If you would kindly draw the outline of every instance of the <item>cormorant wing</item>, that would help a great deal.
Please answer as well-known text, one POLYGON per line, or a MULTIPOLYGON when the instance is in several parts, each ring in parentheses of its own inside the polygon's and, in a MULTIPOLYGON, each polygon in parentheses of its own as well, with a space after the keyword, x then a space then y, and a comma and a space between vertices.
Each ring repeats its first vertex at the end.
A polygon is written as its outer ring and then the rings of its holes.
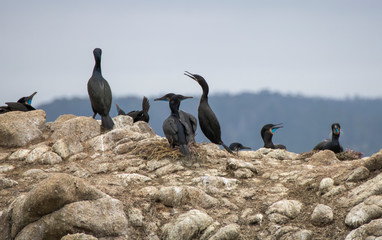
POLYGON ((327 149, 327 146, 326 148, 327 144, 331 141, 327 139, 317 144, 313 149, 314 150, 323 150, 327 149))
POLYGON ((174 144, 178 143, 178 137, 177 132, 178 134, 178 129, 176 119, 170 116, 164 121, 162 126, 165 135, 171 145, 176 145, 174 144))
POLYGON ((16 102, 6 102, 7 106, 8 104, 8 109, 10 109, 10 111, 29 111, 29 109, 24 105, 20 103, 16 102))

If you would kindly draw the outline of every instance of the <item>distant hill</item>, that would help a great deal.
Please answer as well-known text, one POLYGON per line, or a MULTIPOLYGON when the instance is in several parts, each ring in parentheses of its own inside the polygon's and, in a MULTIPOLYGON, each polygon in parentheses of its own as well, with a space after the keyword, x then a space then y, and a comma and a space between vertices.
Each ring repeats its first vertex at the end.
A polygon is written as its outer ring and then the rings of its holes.
MULTIPOLYGON (((339 100, 283 95, 266 91, 256 93, 244 93, 236 95, 221 94, 208 97, 210 104, 220 122, 222 129, 222 139, 228 145, 232 142, 237 141, 258 150, 263 145, 260 135, 260 130, 263 125, 269 123, 284 123, 284 128, 278 129, 273 138, 273 142, 285 144, 288 150, 299 153, 309 151, 319 142, 326 138, 330 138, 330 127, 333 122, 340 122, 343 131, 339 140, 344 148, 348 148, 362 152, 366 155, 370 155, 382 149, 382 99, 356 99, 339 100)), ((65 114, 72 114, 80 116, 91 116, 92 114, 89 98, 75 98, 71 99, 58 99, 48 104, 37 106, 47 112, 47 121, 53 121, 59 116, 65 114)), ((150 97, 150 125, 158 135, 163 136, 162 125, 164 119, 168 116, 170 111, 167 102, 154 102, 153 99, 160 96, 150 97)), ((114 98, 111 113, 112 117, 116 116, 115 102, 127 112, 134 110, 141 109, 142 98, 132 97, 114 98)), ((190 99, 184 100, 181 105, 181 109, 190 113, 197 117, 197 111, 200 95, 190 99)), ((200 142, 209 142, 200 131, 199 125, 196 140, 200 142)))

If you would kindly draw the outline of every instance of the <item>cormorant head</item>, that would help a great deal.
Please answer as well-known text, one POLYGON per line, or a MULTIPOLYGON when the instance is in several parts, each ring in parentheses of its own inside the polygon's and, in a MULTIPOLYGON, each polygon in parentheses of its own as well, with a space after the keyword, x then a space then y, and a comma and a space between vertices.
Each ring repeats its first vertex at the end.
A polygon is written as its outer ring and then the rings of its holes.
POLYGON ((175 95, 174 93, 169 93, 159 98, 154 99, 154 101, 168 101, 172 98, 171 97, 175 95))
POLYGON ((278 123, 280 124, 268 124, 264 125, 261 131, 261 135, 264 140, 264 136, 266 132, 269 132, 272 136, 276 130, 283 127, 281 124, 283 123, 278 123))
POLYGON ((332 129, 332 134, 336 135, 340 135, 340 128, 341 128, 339 123, 333 123, 331 127, 332 129))
POLYGON ((235 142, 231 144, 230 144, 229 148, 233 151, 238 151, 242 149, 251 149, 250 147, 246 147, 241 144, 242 143, 235 142))
POLYGON ((209 91, 209 88, 207 83, 205 79, 201 76, 197 74, 193 74, 187 71, 185 71, 184 75, 188 76, 189 77, 199 83, 200 86, 202 87, 203 91, 204 94, 207 95, 209 91))
POLYGON ((96 48, 93 50, 93 54, 96 61, 99 61, 101 59, 102 51, 100 48, 96 48))
POLYGON ((20 98, 18 101, 20 103, 27 105, 31 105, 32 101, 33 98, 36 93, 37 95, 37 92, 34 92, 32 95, 25 97, 20 98))
POLYGON ((181 101, 185 99, 191 98, 193 97, 189 97, 181 95, 173 95, 170 100, 169 103, 170 108, 173 112, 176 108, 177 111, 179 109, 180 103, 181 101))

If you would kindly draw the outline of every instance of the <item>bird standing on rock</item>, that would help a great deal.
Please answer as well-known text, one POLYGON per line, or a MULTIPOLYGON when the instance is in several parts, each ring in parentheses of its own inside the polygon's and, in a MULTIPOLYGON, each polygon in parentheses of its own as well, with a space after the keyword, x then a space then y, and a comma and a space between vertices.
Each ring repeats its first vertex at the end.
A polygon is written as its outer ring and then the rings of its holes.
MULTIPOLYGON (((188 143, 195 142, 195 134, 197 127, 197 121, 195 117, 191 114, 181 110, 177 111, 179 112, 180 121, 184 123, 185 123, 186 133, 186 138, 188 143)), ((175 95, 174 93, 169 93, 159 98, 154 99, 154 101, 170 101, 171 97, 175 95)), ((192 97, 188 97, 186 98, 190 98, 192 97)))
POLYGON ((198 109, 198 114, 199 124, 203 133, 211 142, 216 144, 221 145, 229 152, 233 154, 232 150, 222 142, 221 137, 221 130, 219 122, 216 116, 209 105, 208 100, 209 87, 207 83, 203 77, 199 75, 190 73, 186 71, 184 74, 199 83, 200 86, 202 87, 203 93, 201 97, 200 102, 198 109))
POLYGON ((265 149, 266 148, 277 149, 286 149, 286 147, 284 145, 280 144, 273 144, 272 139, 274 132, 278 129, 284 127, 280 125, 283 123, 279 123, 281 124, 265 124, 261 130, 261 136, 263 140, 265 149))
POLYGON ((325 140, 316 145, 313 150, 330 150, 334 152, 334 153, 338 153, 343 152, 343 147, 339 144, 340 130, 341 128, 339 123, 334 123, 331 125, 332 133, 332 139, 330 140, 325 140))
POLYGON ((102 50, 99 48, 95 48, 93 52, 95 60, 95 64, 92 75, 87 84, 88 93, 90 99, 93 112, 94 113, 93 117, 94 119, 97 113, 101 116, 101 124, 104 128, 109 130, 113 128, 114 123, 109 114, 111 106, 112 100, 112 94, 111 89, 107 81, 103 78, 101 70, 101 60, 102 50))
POLYGON ((187 97, 180 95, 173 95, 169 102, 169 106, 171 111, 171 115, 165 120, 162 127, 165 135, 169 143, 172 147, 179 146, 181 151, 185 156, 190 155, 188 148, 188 142, 186 136, 186 124, 180 120, 179 111, 180 102, 185 99, 193 97, 187 97))
POLYGON ((7 106, 1 106, 0 109, 0 114, 12 111, 30 111, 35 110, 35 108, 31 106, 32 100, 35 94, 37 94, 37 92, 35 92, 29 96, 24 97, 20 98, 17 102, 6 102, 7 106))

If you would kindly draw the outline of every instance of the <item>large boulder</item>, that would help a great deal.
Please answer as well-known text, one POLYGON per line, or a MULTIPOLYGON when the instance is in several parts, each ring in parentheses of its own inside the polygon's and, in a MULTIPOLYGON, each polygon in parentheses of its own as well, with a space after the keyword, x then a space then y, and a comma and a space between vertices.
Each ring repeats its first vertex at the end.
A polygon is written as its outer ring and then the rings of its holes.
POLYGON ((35 140, 39 139, 43 137, 43 132, 45 128, 46 120, 46 113, 42 110, 34 110, 36 111, 23 112, 17 111, 0 114, 0 146, 7 147, 20 147, 25 146, 29 144, 35 140))
POLYGON ((127 227, 127 219, 123 210, 123 206, 121 202, 90 186, 81 179, 65 174, 55 174, 40 183, 26 195, 22 195, 12 202, 8 208, 0 217, 0 232, 4 233, 0 239, 59 239, 68 233, 73 234, 83 229, 97 237, 120 236, 124 235, 127 227))
POLYGON ((101 129, 99 123, 94 119, 90 117, 75 117, 65 121, 61 119, 55 120, 60 122, 54 125, 54 131, 52 135, 53 140, 57 140, 70 136, 75 136, 82 142, 87 140, 100 134, 101 129))

